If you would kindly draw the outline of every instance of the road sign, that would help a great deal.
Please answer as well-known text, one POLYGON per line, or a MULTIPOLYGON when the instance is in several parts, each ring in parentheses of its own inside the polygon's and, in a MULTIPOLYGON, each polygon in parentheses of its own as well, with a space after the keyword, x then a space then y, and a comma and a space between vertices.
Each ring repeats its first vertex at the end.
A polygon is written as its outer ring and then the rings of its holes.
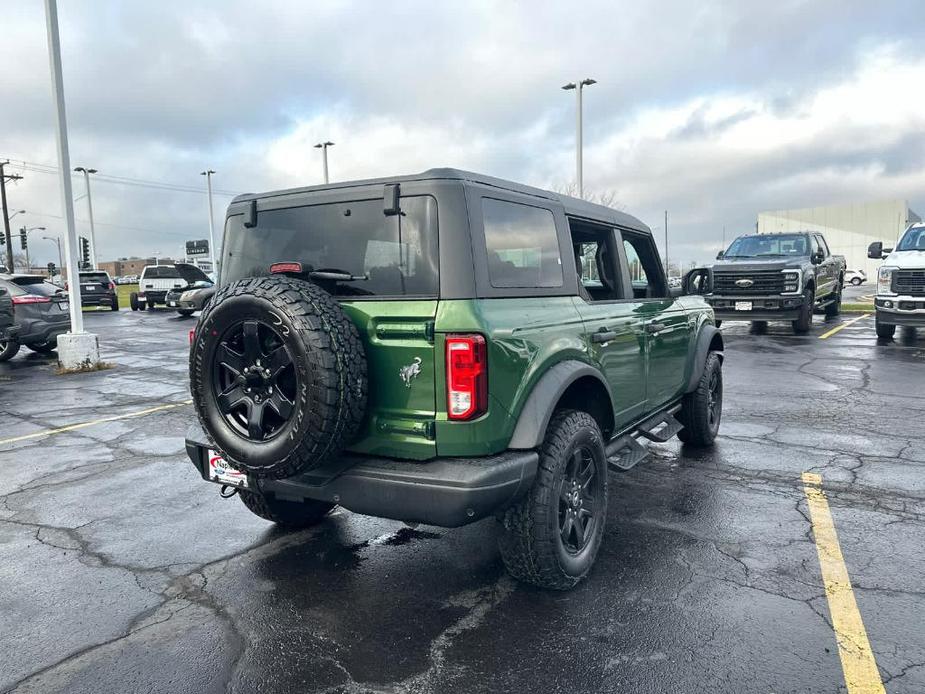
POLYGON ((188 257, 201 256, 205 256, 209 255, 209 243, 207 239, 201 239, 203 240, 186 241, 186 254, 188 257))

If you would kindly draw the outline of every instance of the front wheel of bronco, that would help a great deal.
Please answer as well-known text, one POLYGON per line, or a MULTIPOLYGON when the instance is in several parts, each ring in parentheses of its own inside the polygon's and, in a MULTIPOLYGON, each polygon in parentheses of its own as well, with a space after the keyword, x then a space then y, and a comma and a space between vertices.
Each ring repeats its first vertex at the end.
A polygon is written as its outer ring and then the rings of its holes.
POLYGON ((563 410, 556 413, 550 421, 540 452, 539 465, 534 483, 528 494, 499 518, 502 527, 499 543, 500 552, 508 572, 517 579, 544 588, 562 590, 571 588, 586 576, 593 565, 600 546, 606 518, 608 489, 607 465, 602 436, 596 421, 586 412, 563 410))
POLYGON ((241 489, 237 492, 246 507, 255 515, 284 527, 296 529, 310 527, 321 521, 336 505, 314 500, 306 500, 302 502, 288 501, 266 496, 258 491, 249 491, 241 489))
POLYGON ((695 390, 685 395, 677 418, 684 426, 677 434, 679 439, 684 443, 696 446, 711 446, 716 438, 721 422, 723 389, 721 358, 714 352, 709 352, 703 372, 695 390))

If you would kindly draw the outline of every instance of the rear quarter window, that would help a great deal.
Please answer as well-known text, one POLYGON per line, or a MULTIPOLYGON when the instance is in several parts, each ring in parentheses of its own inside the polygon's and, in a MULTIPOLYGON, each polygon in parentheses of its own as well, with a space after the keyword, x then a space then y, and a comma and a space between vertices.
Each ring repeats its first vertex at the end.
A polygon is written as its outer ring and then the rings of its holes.
POLYGON ((547 209, 483 197, 482 203, 483 219, 490 284, 496 288, 519 288, 560 287, 564 284, 558 240, 553 213, 547 209))

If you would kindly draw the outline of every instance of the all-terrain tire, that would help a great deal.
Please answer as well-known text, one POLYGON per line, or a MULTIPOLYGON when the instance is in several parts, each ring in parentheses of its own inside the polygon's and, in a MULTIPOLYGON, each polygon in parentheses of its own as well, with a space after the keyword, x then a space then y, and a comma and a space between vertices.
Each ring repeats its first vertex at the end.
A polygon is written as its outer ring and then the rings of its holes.
POLYGON ((4 341, 0 341, 0 363, 11 359, 18 353, 20 346, 16 340, 8 340, 4 341))
POLYGON ((57 349, 57 340, 49 341, 38 343, 31 343, 24 345, 33 352, 44 354, 48 354, 57 349))
MULTIPOLYGON (((364 417, 368 391, 366 353, 356 327, 330 295, 314 284, 285 277, 264 277, 239 280, 221 288, 203 312, 196 328, 190 359, 190 380, 195 409, 209 440, 231 466, 258 478, 285 478, 319 467, 343 449, 356 435, 364 417), (240 327, 252 324, 286 350, 291 387, 290 414, 276 430, 253 437, 249 429, 242 431, 220 409, 214 369, 228 368, 216 357, 225 339, 240 327)), ((249 415, 254 401, 241 400, 249 415)))
POLYGON ((559 410, 551 419, 540 452, 539 466, 532 488, 525 497, 502 513, 498 519, 502 527, 499 539, 499 549, 508 572, 517 579, 547 589, 565 590, 574 586, 588 574, 593 565, 601 543, 607 511, 607 464, 601 432, 595 420, 588 413, 572 410, 559 410), (597 480, 595 488, 596 493, 591 514, 586 521, 587 543, 575 553, 566 547, 560 526, 563 508, 563 490, 568 482, 567 469, 576 452, 586 451, 593 462, 593 474, 597 480))
POLYGON ((837 284, 837 286, 833 293, 832 302, 826 306, 824 310, 827 317, 835 317, 841 314, 842 291, 843 283, 841 280, 837 284))
POLYGON ((255 515, 284 527, 295 529, 310 527, 320 522, 336 505, 314 500, 306 500, 302 502, 289 501, 266 496, 262 492, 239 489, 238 495, 245 506, 255 515))
POLYGON ((803 296, 804 301, 801 307, 799 317, 792 321, 792 329, 795 334, 806 334, 811 329, 815 299, 814 290, 809 287, 804 290, 803 296))
POLYGON ((136 292, 131 292, 129 299, 130 303, 130 307, 132 311, 138 311, 139 307, 138 296, 136 292))
POLYGON ((881 339, 893 339, 895 334, 896 329, 896 325, 882 323, 877 319, 875 317, 875 326, 877 337, 881 339))
POLYGON ((684 425, 677 435, 682 442, 695 446, 705 447, 712 446, 717 435, 721 421, 723 384, 722 377, 722 362, 717 352, 709 352, 703 372, 695 390, 683 396, 681 409, 676 418, 684 425))

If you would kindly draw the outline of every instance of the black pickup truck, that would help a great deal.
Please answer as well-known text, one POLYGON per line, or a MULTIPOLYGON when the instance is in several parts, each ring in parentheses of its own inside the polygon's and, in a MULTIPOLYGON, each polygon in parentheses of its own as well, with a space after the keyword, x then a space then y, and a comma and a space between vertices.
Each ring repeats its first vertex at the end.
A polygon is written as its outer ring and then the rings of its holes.
POLYGON ((705 299, 713 307, 717 325, 723 320, 746 320, 763 329, 769 320, 791 321, 794 333, 801 334, 809 331, 814 310, 824 310, 826 316, 839 315, 846 264, 843 256, 832 255, 823 235, 813 232, 754 234, 741 236, 734 240, 727 250, 718 254, 716 263, 709 268, 705 299))

